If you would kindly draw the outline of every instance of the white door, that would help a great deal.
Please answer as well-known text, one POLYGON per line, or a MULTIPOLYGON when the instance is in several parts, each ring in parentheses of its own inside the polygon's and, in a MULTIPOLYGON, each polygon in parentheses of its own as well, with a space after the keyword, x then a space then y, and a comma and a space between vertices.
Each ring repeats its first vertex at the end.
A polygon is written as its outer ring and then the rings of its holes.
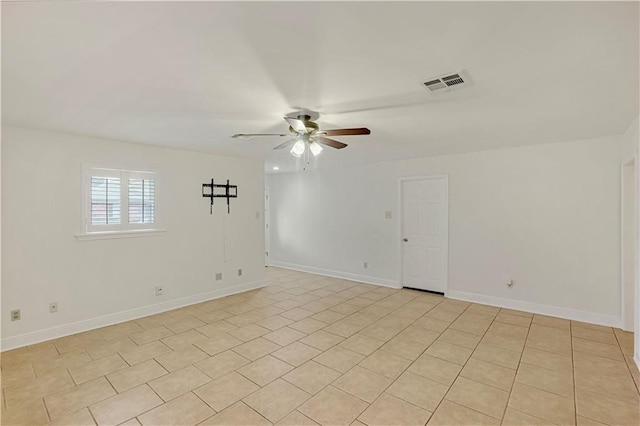
POLYGON ((447 176, 430 178, 403 180, 401 185, 402 207, 402 286, 444 293, 447 289, 448 271, 448 181, 447 176))

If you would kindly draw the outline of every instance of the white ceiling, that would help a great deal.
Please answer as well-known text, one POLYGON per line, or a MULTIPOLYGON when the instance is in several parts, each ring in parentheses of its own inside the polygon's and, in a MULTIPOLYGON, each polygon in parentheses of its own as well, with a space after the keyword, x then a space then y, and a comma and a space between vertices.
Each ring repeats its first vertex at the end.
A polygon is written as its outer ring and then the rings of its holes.
POLYGON ((342 151, 325 149, 315 165, 349 164, 597 137, 622 133, 638 113, 638 57, 639 21, 638 2, 429 3, 262 3, 144 2, 134 3, 23 2, 2 4, 2 117, 3 123, 151 144, 184 148, 265 160, 268 171, 274 164, 287 171, 297 165, 287 151, 273 151, 277 138, 242 140, 229 138, 237 132, 286 132, 283 115, 302 108, 320 112, 319 124, 324 128, 367 126, 373 131, 370 136, 335 137, 350 146, 342 151), (429 78, 466 68, 475 84, 447 95, 434 96, 420 84, 429 78))

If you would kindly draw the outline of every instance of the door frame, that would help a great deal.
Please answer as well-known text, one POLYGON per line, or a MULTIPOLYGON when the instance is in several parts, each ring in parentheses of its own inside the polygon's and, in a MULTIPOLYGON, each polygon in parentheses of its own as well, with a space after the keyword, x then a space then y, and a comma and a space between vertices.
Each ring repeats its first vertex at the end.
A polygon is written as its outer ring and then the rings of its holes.
POLYGON ((446 248, 445 275, 444 279, 445 283, 445 298, 449 288, 449 221, 449 174, 433 174, 431 175, 409 176, 400 177, 398 180, 398 209, 399 215, 397 233, 397 248, 399 255, 399 273, 398 288, 403 288, 403 264, 404 258, 402 241, 403 221, 403 183, 407 181, 423 180, 442 179, 445 183, 445 191, 446 201, 445 205, 446 211, 446 248))
POLYGON ((638 235, 639 231, 638 227, 640 224, 638 207, 639 203, 638 196, 640 193, 639 188, 638 157, 635 153, 622 161, 621 168, 621 173, 620 177, 621 181, 621 198, 620 203, 621 213, 620 242, 621 246, 620 269, 621 296, 620 300, 621 304, 620 328, 627 331, 633 331, 637 337, 639 332, 640 302, 640 281, 638 275, 640 271, 638 267, 640 259, 638 235), (626 222, 625 209, 628 200, 626 200, 627 186, 626 172, 628 167, 633 167, 634 197, 634 202, 632 218, 635 234, 633 237, 634 253, 633 264, 633 314, 631 327, 627 324, 625 320, 627 316, 626 307, 627 303, 626 296, 626 286, 627 278, 625 274, 626 265, 625 260, 625 227, 626 222))
POLYGON ((264 234, 264 251, 265 267, 270 266, 270 232, 269 223, 271 222, 270 213, 270 209, 269 188, 265 186, 263 201, 264 199, 263 218, 263 222, 262 226, 264 234))

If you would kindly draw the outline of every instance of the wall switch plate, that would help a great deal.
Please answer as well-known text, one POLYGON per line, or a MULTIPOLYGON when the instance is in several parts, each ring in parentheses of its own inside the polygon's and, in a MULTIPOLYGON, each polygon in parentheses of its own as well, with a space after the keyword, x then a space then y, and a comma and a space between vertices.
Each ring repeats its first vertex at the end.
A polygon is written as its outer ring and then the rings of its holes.
POLYGON ((50 313, 54 313, 58 312, 58 304, 57 302, 53 302, 51 303, 50 304, 50 310, 49 308, 50 313))
POLYGON ((238 276, 242 276, 243 272, 241 268, 239 269, 238 270, 238 276))
POLYGON ((163 286, 156 286, 155 289, 155 295, 158 296, 162 296, 163 294, 164 289, 163 286))
POLYGON ((385 211, 385 219, 391 219, 392 217, 392 211, 385 211))
POLYGON ((216 273, 215 276, 215 280, 218 281, 222 280, 222 273, 216 273))
POLYGON ((21 319, 21 314, 19 309, 17 310, 12 310, 11 313, 11 321, 16 321, 21 319))
POLYGON ((255 216, 258 221, 260 218, 260 212, 258 211, 256 211, 255 216))
POLYGON ((363 268, 366 269, 368 268, 368 262, 364 262, 363 264, 363 268))

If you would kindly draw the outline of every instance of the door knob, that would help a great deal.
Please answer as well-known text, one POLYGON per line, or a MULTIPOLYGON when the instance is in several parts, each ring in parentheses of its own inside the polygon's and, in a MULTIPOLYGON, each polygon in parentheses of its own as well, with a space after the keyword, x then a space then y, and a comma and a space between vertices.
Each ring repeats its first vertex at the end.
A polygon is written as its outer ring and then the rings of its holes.
POLYGON ((408 238, 403 238, 404 243, 405 242, 408 242, 408 238))

